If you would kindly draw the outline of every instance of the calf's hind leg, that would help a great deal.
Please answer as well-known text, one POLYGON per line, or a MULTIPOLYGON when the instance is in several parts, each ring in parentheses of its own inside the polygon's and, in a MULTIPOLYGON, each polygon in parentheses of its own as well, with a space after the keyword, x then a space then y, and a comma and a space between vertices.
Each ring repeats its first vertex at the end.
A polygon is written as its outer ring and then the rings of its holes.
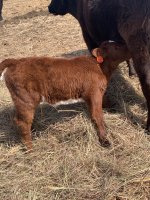
POLYGON ((19 128, 20 129, 22 142, 26 145, 27 149, 30 150, 32 149, 32 144, 31 129, 33 118, 34 118, 35 110, 40 101, 40 96, 37 92, 33 91, 28 92, 27 90, 21 87, 17 87, 16 85, 13 85, 14 81, 10 86, 8 81, 7 86, 9 90, 13 101, 16 109, 16 115, 15 120, 16 124, 19 128))
POLYGON ((26 105, 25 109, 20 109, 17 105, 16 108, 16 116, 15 120, 16 124, 19 128, 21 133, 21 139, 23 143, 28 148, 26 149, 31 150, 32 148, 32 141, 31 130, 32 122, 34 117, 35 109, 30 107, 28 108, 26 105))

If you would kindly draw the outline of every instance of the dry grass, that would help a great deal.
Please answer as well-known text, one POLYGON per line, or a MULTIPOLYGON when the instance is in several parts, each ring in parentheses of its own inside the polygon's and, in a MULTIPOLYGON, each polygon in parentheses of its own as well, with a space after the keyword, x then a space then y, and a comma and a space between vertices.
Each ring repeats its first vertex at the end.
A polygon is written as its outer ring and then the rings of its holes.
MULTIPOLYGON (((103 149, 97 142, 97 137, 88 115, 85 104, 80 104, 65 106, 61 106, 56 109, 47 105, 41 105, 37 111, 33 127, 33 138, 34 152, 27 154, 22 151, 19 138, 17 134, 17 130, 13 123, 13 116, 14 114, 12 102, 4 83, 0 83, 0 139, 1 143, 0 148, 0 199, 5 200, 35 200, 39 199, 46 200, 150 200, 150 140, 141 127, 145 124, 146 116, 147 113, 145 104, 137 78, 129 79, 128 72, 124 62, 113 77, 108 91, 108 95, 111 99, 112 103, 112 108, 104 111, 107 130, 113 146, 109 149, 103 149)), ((83 53, 87 53, 85 45, 83 41, 79 25, 71 16, 59 17, 47 15, 46 6, 49 4, 47 0, 43 0, 25 1, 21 0, 17 1, 4 0, 4 15, 5 21, 0 24, 0 31, 1 59, 9 57, 17 57, 33 55, 67 56, 76 55, 83 53)))

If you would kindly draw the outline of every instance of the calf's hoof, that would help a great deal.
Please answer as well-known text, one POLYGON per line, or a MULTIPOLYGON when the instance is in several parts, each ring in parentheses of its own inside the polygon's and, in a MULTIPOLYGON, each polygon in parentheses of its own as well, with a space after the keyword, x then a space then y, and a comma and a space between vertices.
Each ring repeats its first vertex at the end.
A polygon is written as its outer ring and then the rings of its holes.
POLYGON ((102 147, 103 147, 107 148, 111 146, 111 144, 109 140, 105 138, 106 139, 99 139, 99 141, 102 147))
POLYGON ((24 146, 24 150, 27 152, 32 152, 33 148, 32 146, 32 142, 30 141, 26 141, 22 139, 21 141, 24 146))

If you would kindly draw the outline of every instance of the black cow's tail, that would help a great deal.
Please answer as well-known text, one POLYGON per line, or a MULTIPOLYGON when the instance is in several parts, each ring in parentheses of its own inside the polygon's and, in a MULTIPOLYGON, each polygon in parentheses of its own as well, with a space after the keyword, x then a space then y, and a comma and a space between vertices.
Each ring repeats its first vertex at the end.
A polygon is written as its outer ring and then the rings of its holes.
POLYGON ((6 68, 10 68, 9 67, 14 65, 17 64, 17 60, 15 59, 6 59, 0 63, 0 75, 1 77, 3 72, 6 68))

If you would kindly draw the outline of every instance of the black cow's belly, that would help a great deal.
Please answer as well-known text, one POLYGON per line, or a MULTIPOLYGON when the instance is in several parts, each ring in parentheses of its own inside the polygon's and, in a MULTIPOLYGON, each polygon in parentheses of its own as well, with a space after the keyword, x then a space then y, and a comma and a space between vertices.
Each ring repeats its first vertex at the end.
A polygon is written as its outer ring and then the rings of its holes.
POLYGON ((120 34, 118 30, 118 21, 119 7, 115 0, 114 1, 110 0, 98 0, 96 1, 85 1, 81 1, 80 9, 78 11, 78 20, 81 26, 83 34, 83 36, 87 45, 90 50, 98 46, 104 41, 109 40, 113 40, 118 42, 122 42, 124 41, 120 34))

